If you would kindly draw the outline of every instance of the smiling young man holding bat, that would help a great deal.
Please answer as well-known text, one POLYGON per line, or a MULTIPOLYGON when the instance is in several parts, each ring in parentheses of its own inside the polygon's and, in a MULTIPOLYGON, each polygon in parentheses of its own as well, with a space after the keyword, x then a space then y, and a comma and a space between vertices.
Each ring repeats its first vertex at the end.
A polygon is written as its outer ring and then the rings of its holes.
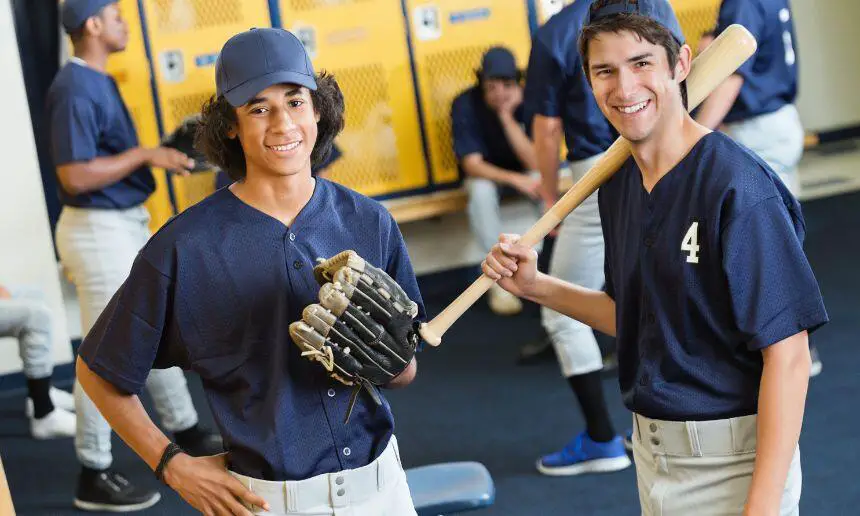
POLYGON ((697 124, 687 112, 685 80, 691 69, 691 52, 665 0, 597 0, 580 37, 580 51, 599 107, 630 146, 632 157, 600 188, 599 203, 605 242, 606 291, 589 290, 536 272, 535 252, 512 235, 504 235, 483 264, 484 273, 511 292, 568 315, 618 339, 620 385, 626 405, 634 412, 634 451, 642 514, 690 514, 705 507, 713 514, 797 515, 801 486, 798 440, 802 424, 810 360, 807 334, 828 321, 818 286, 801 246, 805 227, 798 203, 778 177, 762 160, 727 137, 697 124))

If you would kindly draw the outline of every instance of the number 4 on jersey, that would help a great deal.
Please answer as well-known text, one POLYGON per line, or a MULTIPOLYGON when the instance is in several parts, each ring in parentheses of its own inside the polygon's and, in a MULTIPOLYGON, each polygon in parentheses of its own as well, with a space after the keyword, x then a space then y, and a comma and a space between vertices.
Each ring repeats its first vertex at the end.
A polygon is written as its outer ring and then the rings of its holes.
POLYGON ((681 250, 688 253, 687 259, 687 263, 698 263, 699 259, 698 255, 700 248, 698 241, 698 222, 696 221, 692 223, 682 241, 681 250))

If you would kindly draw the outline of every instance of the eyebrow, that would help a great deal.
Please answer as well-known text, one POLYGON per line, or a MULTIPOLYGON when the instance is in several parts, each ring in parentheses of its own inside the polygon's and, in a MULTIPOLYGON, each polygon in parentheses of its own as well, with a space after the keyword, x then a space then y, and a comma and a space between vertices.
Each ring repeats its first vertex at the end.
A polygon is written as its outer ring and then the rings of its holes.
MULTIPOLYGON (((637 55, 626 60, 627 63, 633 63, 649 58, 653 58, 654 54, 651 52, 647 52, 642 54, 637 55)), ((599 70, 604 69, 611 68, 611 65, 604 63, 596 63, 589 66, 593 70, 599 70)))

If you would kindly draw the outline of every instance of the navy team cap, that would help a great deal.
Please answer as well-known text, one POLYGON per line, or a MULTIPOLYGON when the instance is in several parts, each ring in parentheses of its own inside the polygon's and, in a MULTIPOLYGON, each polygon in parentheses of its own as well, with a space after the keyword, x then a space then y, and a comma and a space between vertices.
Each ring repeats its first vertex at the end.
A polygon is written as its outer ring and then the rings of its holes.
POLYGON ((519 74, 513 54, 507 49, 503 47, 492 47, 483 55, 480 75, 485 79, 501 78, 504 79, 516 79, 519 74))
POLYGON ((64 28, 67 33, 71 33, 83 26, 86 21, 91 17, 96 15, 106 6, 117 2, 119 0, 65 0, 61 7, 61 21, 64 28))
POLYGON ((232 37, 225 43, 216 62, 216 95, 224 95, 230 105, 234 107, 242 106, 263 90, 273 85, 287 83, 300 85, 312 90, 317 90, 314 70, 310 59, 303 45, 297 37, 284 29, 276 28, 254 28, 232 37))
POLYGON ((592 4, 587 21, 589 23, 605 17, 621 13, 637 14, 653 19, 669 31, 679 44, 683 45, 685 40, 682 30, 673 9, 667 0, 597 0, 592 4))

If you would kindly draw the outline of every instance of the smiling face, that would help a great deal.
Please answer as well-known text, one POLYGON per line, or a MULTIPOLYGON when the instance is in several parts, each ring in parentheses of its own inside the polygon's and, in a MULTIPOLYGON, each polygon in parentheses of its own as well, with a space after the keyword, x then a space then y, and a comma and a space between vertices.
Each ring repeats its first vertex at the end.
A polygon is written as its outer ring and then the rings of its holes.
POLYGON ((621 135, 633 143, 643 143, 662 132, 684 110, 680 85, 689 72, 690 56, 689 47, 684 46, 676 63, 672 67, 666 48, 650 42, 631 31, 623 30, 618 32, 601 32, 588 42, 588 72, 595 98, 604 115, 621 135))
POLYGON ((247 104, 236 108, 237 125, 230 137, 238 137, 244 152, 248 176, 259 174, 270 176, 290 176, 304 172, 310 175, 311 167, 311 154, 317 138, 319 117, 314 108, 310 92, 306 87, 289 84, 279 84, 267 88, 256 95, 247 104))

